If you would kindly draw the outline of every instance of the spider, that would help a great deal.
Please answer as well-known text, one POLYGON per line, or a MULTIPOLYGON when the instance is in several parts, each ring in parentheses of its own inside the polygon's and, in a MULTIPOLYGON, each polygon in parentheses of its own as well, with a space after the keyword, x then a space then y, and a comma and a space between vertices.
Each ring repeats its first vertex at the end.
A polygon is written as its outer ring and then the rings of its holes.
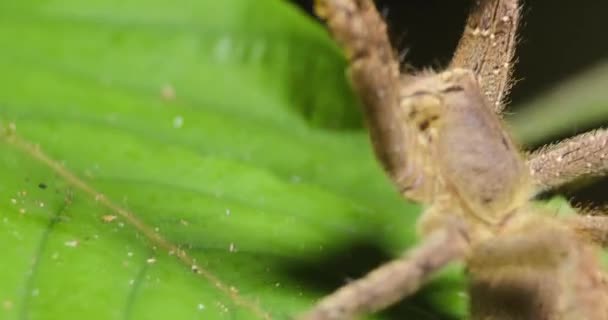
POLYGON ((326 22, 333 37, 343 48, 349 61, 348 77, 364 105, 364 114, 378 160, 402 195, 426 206, 416 227, 423 240, 401 257, 379 267, 364 277, 349 283, 321 300, 300 318, 310 320, 351 318, 380 310, 415 292, 435 272, 452 261, 464 261, 469 281, 471 319, 608 319, 608 283, 598 260, 600 248, 608 245, 608 217, 586 213, 570 217, 558 217, 549 210, 531 202, 537 194, 583 177, 600 176, 608 172, 608 130, 601 129, 585 133, 530 153, 521 152, 503 125, 500 115, 511 84, 511 76, 519 15, 518 0, 474 0, 465 29, 449 67, 442 72, 424 71, 412 74, 400 72, 399 62, 387 36, 387 27, 371 0, 316 0, 315 11, 326 22))

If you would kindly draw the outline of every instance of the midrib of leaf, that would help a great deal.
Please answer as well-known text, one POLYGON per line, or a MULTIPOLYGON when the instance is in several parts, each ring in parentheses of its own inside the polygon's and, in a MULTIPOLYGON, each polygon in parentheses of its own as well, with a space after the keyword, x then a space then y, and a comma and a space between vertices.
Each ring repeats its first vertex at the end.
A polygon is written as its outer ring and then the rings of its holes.
MULTIPOLYGON (((200 276, 210 283, 219 291, 227 296, 237 305, 248 310, 260 319, 272 319, 269 313, 264 310, 256 303, 239 295, 238 291, 235 286, 229 285, 225 283, 213 273, 200 265, 186 250, 175 245, 139 218, 132 212, 118 205, 109 199, 102 193, 96 190, 55 160, 46 155, 38 145, 34 145, 18 136, 17 133, 8 128, 0 127, 0 138, 3 142, 12 146, 48 167, 70 185, 78 190, 83 192, 94 199, 96 203, 108 209, 125 219, 138 232, 144 235, 150 242, 151 246, 159 248, 168 254, 173 255, 195 274, 200 276)), ((47 237, 43 233, 42 242, 47 237)), ((34 259, 39 259, 40 251, 37 255, 34 259)))

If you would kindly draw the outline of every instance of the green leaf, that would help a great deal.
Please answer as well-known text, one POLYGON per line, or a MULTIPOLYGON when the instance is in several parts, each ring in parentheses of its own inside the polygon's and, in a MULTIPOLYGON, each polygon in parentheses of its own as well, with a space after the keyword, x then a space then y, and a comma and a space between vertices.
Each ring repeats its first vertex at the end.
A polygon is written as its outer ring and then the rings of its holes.
MULTIPOLYGON (((365 132, 361 128, 357 105, 344 76, 345 61, 322 27, 285 2, 273 0, 172 1, 114 0, 27 0, 0 2, 0 248, 2 252, 0 279, 0 319, 247 319, 262 318, 283 319, 302 311, 347 279, 357 277, 412 245, 418 208, 401 200, 375 161, 365 132)), ((464 315, 460 270, 449 270, 437 282, 379 318, 437 319, 464 315)))

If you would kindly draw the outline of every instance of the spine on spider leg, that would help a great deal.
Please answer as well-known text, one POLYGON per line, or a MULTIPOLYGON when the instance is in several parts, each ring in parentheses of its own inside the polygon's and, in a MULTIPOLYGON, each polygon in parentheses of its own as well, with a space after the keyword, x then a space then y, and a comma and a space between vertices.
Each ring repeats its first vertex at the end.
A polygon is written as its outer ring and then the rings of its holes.
POLYGON ((344 49, 350 64, 349 71, 349 77, 364 106, 364 113, 376 154, 386 170, 397 185, 405 183, 398 178, 405 175, 407 161, 404 141, 406 137, 399 121, 398 99, 400 76, 398 60, 388 38, 386 25, 377 11, 371 0, 316 0, 315 5, 315 10, 318 16, 325 20, 334 38, 344 49))
POLYGON ((510 89, 513 60, 517 40, 516 35, 520 12, 518 0, 475 0, 465 27, 465 31, 459 43, 450 67, 470 69, 478 76, 483 91, 494 111, 499 114, 505 106, 503 102, 510 89))
POLYGON ((541 190, 546 190, 560 186, 580 178, 599 176, 608 174, 608 129, 603 129, 585 133, 549 146, 544 147, 532 153, 529 157, 528 166, 536 184, 541 190))

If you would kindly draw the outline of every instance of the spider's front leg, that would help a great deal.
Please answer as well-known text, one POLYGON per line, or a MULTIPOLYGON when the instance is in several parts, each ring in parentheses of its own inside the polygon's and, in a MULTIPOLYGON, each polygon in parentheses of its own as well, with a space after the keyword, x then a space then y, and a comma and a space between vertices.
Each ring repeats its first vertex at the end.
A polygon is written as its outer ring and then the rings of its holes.
POLYGON ((364 277, 349 283, 328 296, 319 301, 315 307, 300 318, 300 320, 340 320, 351 319, 359 315, 374 312, 382 309, 417 291, 429 276, 450 262, 463 257, 468 249, 468 244, 464 226, 459 220, 453 219, 450 223, 446 223, 446 227, 439 229, 426 237, 423 242, 401 258, 396 259, 381 266, 371 272, 364 277))
POLYGON ((398 60, 392 47, 387 34, 387 27, 371 0, 315 0, 315 13, 325 21, 333 37, 342 47, 346 53, 349 64, 348 75, 353 86, 362 103, 366 121, 377 157, 383 166, 399 189, 407 189, 414 183, 411 178, 413 169, 409 168, 408 151, 405 147, 407 135, 400 123, 399 93, 400 83, 400 73, 398 60))
POLYGON ((470 14, 467 21, 465 29, 449 67, 472 70, 478 77, 482 91, 489 102, 488 106, 492 108, 496 113, 500 113, 504 107, 504 99, 507 95, 511 86, 511 76, 516 43, 516 37, 519 20, 519 7, 518 0, 474 0, 470 14))

